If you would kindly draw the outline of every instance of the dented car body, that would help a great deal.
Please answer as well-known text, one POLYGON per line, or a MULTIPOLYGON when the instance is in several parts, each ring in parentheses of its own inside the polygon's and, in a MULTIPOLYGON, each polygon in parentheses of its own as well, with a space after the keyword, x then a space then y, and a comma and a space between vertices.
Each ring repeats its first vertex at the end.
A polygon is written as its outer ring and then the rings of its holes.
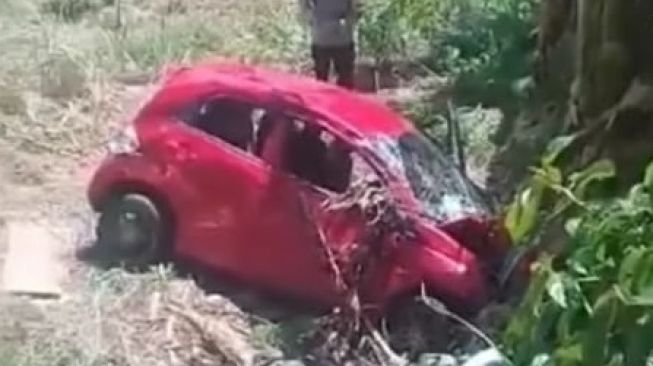
MULTIPOLYGON (((158 251, 169 250, 174 256, 193 260, 257 286, 329 306, 341 304, 354 289, 366 305, 384 306, 397 297, 425 288, 455 307, 474 310, 485 304, 492 292, 492 274, 508 249, 505 233, 464 175, 409 122, 384 105, 369 97, 301 77, 247 66, 215 63, 169 71, 155 94, 144 104, 128 128, 112 145, 111 153, 96 171, 88 190, 90 204, 101 214, 97 240, 128 241, 136 237, 158 251), (147 205, 127 213, 132 206, 115 204, 132 193, 145 198, 147 205), (125 218, 140 221, 139 229, 153 231, 117 235, 125 218), (145 218, 133 218, 141 213, 150 214, 145 218)), ((152 253, 151 247, 134 251, 152 253)))

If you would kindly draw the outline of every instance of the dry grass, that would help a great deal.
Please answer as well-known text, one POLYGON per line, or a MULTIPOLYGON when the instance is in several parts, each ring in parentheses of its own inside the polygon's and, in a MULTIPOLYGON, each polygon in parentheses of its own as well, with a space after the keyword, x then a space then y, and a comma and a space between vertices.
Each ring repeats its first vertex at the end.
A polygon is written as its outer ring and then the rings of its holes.
POLYGON ((299 69, 306 51, 304 33, 296 22, 288 21, 294 17, 294 2, 283 0, 249 1, 196 1, 191 4, 175 1, 119 1, 120 9, 116 5, 94 8, 72 23, 42 11, 38 1, 0 0, 0 49, 4 50, 0 66, 0 143, 6 143, 34 152, 52 152, 68 157, 81 156, 100 143, 112 121, 120 114, 123 85, 116 81, 129 74, 151 74, 167 63, 182 63, 213 56, 231 57, 254 63, 266 62, 299 69))
MULTIPOLYGON (((148 78, 165 63, 181 63, 212 56, 231 57, 248 62, 274 64, 297 70, 305 63, 304 34, 293 20, 295 2, 290 0, 155 1, 133 0, 113 1, 114 5, 102 6, 103 1, 93 1, 94 5, 71 18, 50 13, 64 3, 85 3, 80 0, 0 0, 0 49, 4 50, 0 63, 0 220, 13 216, 57 218, 57 224, 72 227, 87 240, 89 216, 84 205, 80 164, 97 154, 108 135, 130 112, 145 89, 148 78), (55 4, 45 13, 42 3, 55 4)), ((259 344, 277 329, 275 325, 265 325, 252 334, 250 318, 223 297, 206 295, 191 281, 177 278, 167 269, 156 269, 146 274, 131 274, 121 270, 101 271, 83 267, 70 256, 69 260, 72 275, 66 300, 54 303, 41 303, 0 295, 0 366, 185 365, 246 364, 256 356, 279 356, 259 344)), ((68 252, 72 253, 79 240, 68 240, 68 252)), ((4 242, 0 234, 0 267, 4 242)))
POLYGON ((0 294, 0 365, 7 366, 96 366, 116 365, 122 366, 175 365, 254 365, 255 361, 280 359, 283 355, 265 342, 260 342, 260 335, 254 331, 254 324, 274 326, 242 311, 228 299, 220 295, 208 294, 197 286, 194 280, 180 277, 171 266, 157 266, 145 273, 131 273, 119 268, 104 270, 88 267, 74 260, 74 249, 91 241, 92 221, 84 210, 75 213, 68 209, 62 212, 52 209, 50 215, 69 216, 50 223, 54 232, 68 247, 62 259, 69 263, 70 281, 65 285, 66 295, 59 301, 42 302, 0 294))
POLYGON ((280 357, 276 353, 262 347, 255 347, 247 316, 227 300, 217 295, 207 296, 189 280, 176 279, 168 269, 155 269, 151 273, 138 275, 116 270, 106 272, 92 271, 84 275, 84 280, 65 302, 41 305, 10 298, 0 306, 1 319, 12 320, 6 324, 0 323, 2 344, 0 355, 10 356, 16 365, 120 365, 129 366, 152 365, 251 365, 254 359, 260 357, 280 357))

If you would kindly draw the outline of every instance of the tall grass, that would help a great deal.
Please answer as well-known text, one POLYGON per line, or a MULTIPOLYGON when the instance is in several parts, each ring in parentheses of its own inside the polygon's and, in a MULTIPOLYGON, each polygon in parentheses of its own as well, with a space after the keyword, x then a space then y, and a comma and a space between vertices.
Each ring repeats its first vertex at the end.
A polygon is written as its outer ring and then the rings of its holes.
MULTIPOLYGON (((116 2, 97 0, 0 0, 0 106, 0 149, 15 152, 16 156, 34 155, 39 160, 60 170, 77 169, 77 163, 97 151, 112 127, 119 123, 129 98, 138 98, 138 88, 121 84, 123 74, 132 72, 150 74, 166 63, 188 62, 207 57, 237 58, 246 62, 282 64, 299 70, 307 57, 306 35, 295 20, 295 1, 285 0, 194 1, 190 4, 166 0, 121 0, 119 8, 116 2)), ((76 365, 80 366, 161 364, 150 360, 162 356, 163 347, 148 342, 147 335, 162 340, 165 329, 153 336, 140 322, 148 318, 148 303, 151 295, 168 287, 157 274, 133 276, 119 270, 75 276, 83 283, 75 283, 69 301, 46 308, 37 324, 25 320, 22 313, 5 313, 9 308, 0 302, 0 366, 76 365), (27 338, 9 341, 4 336, 16 334, 27 338), (19 329, 4 326, 4 319, 10 319, 19 329)), ((72 177, 65 184, 75 184, 72 177)))
POLYGON ((183 63, 214 56, 240 59, 245 62, 281 64, 299 70, 306 59, 306 40, 295 16, 295 3, 283 0, 250 1, 198 2, 188 5, 171 6, 174 1, 162 0, 147 2, 139 0, 56 0, 38 1, 0 0, 0 48, 3 52, 0 68, 0 143, 28 149, 35 152, 79 157, 106 135, 106 128, 121 112, 121 85, 112 80, 126 72, 151 74, 167 63, 183 63))

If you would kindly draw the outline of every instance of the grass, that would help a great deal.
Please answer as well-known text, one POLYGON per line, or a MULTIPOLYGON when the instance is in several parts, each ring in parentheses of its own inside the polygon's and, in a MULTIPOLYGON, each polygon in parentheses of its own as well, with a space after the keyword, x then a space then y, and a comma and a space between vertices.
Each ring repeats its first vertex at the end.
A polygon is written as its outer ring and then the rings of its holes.
POLYGON ((129 273, 121 269, 113 269, 108 271, 90 270, 79 276, 75 292, 65 303, 36 306, 26 301, 18 301, 12 307, 2 303, 0 314, 15 319, 10 326, 0 323, 0 339, 5 340, 0 347, 0 365, 5 366, 128 366, 181 364, 192 364, 202 358, 209 364, 230 364, 228 356, 229 347, 240 350, 239 355, 252 351, 273 355, 278 355, 270 346, 272 338, 265 338, 264 342, 249 329, 251 321, 249 316, 238 309, 228 300, 218 295, 207 296, 192 280, 179 278, 170 267, 154 267, 150 272, 139 274, 129 273), (235 348, 239 344, 233 339, 219 341, 212 329, 215 325, 219 331, 234 334, 248 344, 247 348, 235 348), (190 320, 173 308, 178 307, 198 318, 190 320), (11 317, 3 312, 13 312, 11 317), (211 347, 206 342, 214 342, 211 347))
POLYGON ((37 1, 0 0, 3 11, 0 15, 0 47, 4 52, 0 67, 0 143, 32 146, 29 148, 62 155, 83 155, 91 145, 100 143, 91 136, 104 136, 107 121, 119 114, 120 102, 114 98, 120 93, 120 85, 113 81, 115 77, 125 73, 153 73, 166 63, 181 63, 216 56, 240 59, 247 62, 280 64, 300 69, 306 41, 297 23, 277 20, 292 18, 294 3, 285 0, 253 2, 224 1, 217 4, 198 2, 193 7, 162 0, 149 3, 137 0, 109 1, 73 0, 49 0, 44 3, 37 1), (56 9, 64 9, 63 15, 56 9))
MULTIPOLYGON (((127 104, 139 94, 120 82, 127 73, 150 75, 166 63, 183 63, 214 56, 234 58, 247 62, 273 64, 299 70, 305 61, 305 39, 293 17, 295 3, 289 0, 241 1, 195 1, 192 6, 178 1, 160 0, 156 1, 126 0, 115 2, 100 0, 0 0, 0 49, 4 50, 0 63, 0 151, 13 151, 9 159, 28 156, 56 167, 67 166, 76 167, 80 161, 97 151, 110 131, 128 111, 127 104)), ((169 269, 159 269, 143 274, 132 274, 118 269, 109 271, 85 270, 75 272, 68 299, 60 303, 36 305, 20 300, 11 305, 0 300, 0 366, 131 366, 172 364, 171 358, 191 359, 197 355, 171 351, 175 345, 190 351, 198 341, 187 323, 155 304, 185 297, 199 315, 209 304, 212 321, 228 320, 228 324, 241 324, 246 330, 249 326, 248 318, 224 298, 214 304, 190 281, 174 277, 169 269), (169 319, 176 319, 172 326, 169 319)), ((224 364, 220 354, 207 354, 214 364, 224 364)), ((22 209, 28 212, 35 208, 28 205, 22 209)), ((44 185, 41 197, 49 194, 44 185)))

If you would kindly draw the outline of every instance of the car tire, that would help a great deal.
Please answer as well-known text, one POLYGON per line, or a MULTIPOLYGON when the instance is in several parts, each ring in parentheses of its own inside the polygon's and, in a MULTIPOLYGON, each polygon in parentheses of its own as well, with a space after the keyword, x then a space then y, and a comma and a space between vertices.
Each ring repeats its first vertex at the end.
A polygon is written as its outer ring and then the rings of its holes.
POLYGON ((142 269, 166 259, 170 248, 170 223, 167 219, 167 213, 151 199, 145 195, 132 193, 114 195, 102 206, 97 226, 97 238, 96 247, 105 259, 114 264, 119 264, 129 268, 142 269))

